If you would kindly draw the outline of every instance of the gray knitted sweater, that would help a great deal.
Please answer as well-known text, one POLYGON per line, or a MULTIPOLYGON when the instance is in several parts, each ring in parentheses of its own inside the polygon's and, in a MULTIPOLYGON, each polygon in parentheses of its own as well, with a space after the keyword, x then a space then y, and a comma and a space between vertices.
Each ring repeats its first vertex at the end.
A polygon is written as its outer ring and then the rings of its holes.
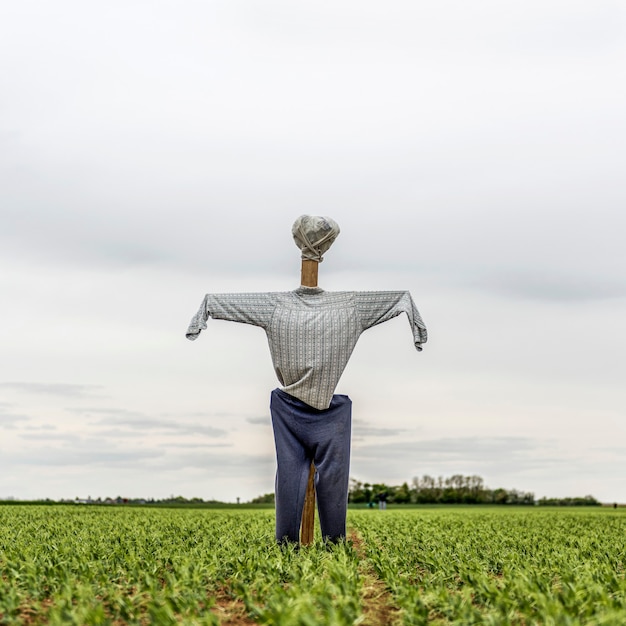
POLYGON ((266 332, 273 364, 278 378, 285 392, 320 410, 328 408, 335 389, 361 333, 371 327, 391 319, 404 312, 409 320, 416 349, 420 351, 427 338, 426 328, 408 291, 353 292, 326 292, 319 288, 300 287, 292 292, 280 292, 229 294, 206 294, 198 311, 191 321, 186 334, 188 339, 194 340, 205 327, 209 317, 261 326, 266 332))

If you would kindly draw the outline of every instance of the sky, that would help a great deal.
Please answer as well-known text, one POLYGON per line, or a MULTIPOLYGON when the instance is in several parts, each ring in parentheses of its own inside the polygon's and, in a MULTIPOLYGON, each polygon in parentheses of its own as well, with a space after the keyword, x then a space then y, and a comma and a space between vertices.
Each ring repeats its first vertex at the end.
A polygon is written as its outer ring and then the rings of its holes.
POLYGON ((185 330, 206 292, 289 291, 300 284, 300 254, 291 237, 291 225, 300 214, 325 215, 339 222, 341 233, 319 268, 319 285, 326 290, 410 290, 430 334, 421 354, 415 351, 405 315, 363 333, 336 391, 353 398, 352 478, 397 485, 416 476, 482 475, 487 486, 534 492, 536 497, 593 495, 604 502, 626 502, 626 183, 626 7, 616 0, 439 1, 213 0, 106 2, 25 0, 0 7, 0 498, 197 497, 241 502, 273 490, 275 463, 268 394, 277 386, 263 329, 213 319, 197 341, 186 341, 185 330))

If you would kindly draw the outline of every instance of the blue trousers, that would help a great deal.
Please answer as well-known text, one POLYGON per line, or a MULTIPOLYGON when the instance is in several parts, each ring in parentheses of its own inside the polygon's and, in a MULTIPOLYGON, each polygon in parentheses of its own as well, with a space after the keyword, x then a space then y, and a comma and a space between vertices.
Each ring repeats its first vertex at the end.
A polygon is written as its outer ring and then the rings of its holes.
POLYGON ((349 475, 351 420, 352 401, 346 395, 334 395, 330 407, 325 410, 318 410, 279 389, 272 391, 270 404, 277 458, 277 468, 275 486, 276 510, 276 539, 280 542, 289 541, 298 542, 310 465, 313 461, 316 469, 315 485, 322 538, 335 541, 345 538, 349 475))

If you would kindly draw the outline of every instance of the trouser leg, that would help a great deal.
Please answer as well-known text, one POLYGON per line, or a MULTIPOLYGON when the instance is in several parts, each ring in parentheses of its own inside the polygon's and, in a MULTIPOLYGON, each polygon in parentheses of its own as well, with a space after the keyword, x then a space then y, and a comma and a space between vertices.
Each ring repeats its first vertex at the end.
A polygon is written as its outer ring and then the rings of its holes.
POLYGON ((276 531, 276 539, 280 542, 287 541, 298 542, 302 512, 308 479, 310 457, 298 436, 295 428, 296 424, 293 413, 289 405, 273 392, 271 400, 271 411, 277 459, 277 467, 275 483, 276 531))
POLYGON ((351 421, 351 400, 346 396, 334 396, 332 404, 324 415, 324 420, 319 423, 314 458, 316 470, 316 487, 317 503, 321 530, 323 538, 334 542, 346 537, 346 523, 349 477, 351 421))

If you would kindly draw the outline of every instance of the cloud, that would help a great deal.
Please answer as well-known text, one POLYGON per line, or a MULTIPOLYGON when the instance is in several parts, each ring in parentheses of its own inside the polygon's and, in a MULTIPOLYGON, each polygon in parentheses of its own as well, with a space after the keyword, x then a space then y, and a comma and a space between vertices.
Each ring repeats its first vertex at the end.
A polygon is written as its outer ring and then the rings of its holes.
POLYGON ((5 382, 0 384, 0 389, 10 389, 21 393, 41 395, 40 394, 69 397, 84 397, 97 395, 95 391, 102 389, 101 385, 87 385, 56 383, 15 382, 5 382))
POLYGON ((462 437, 460 438, 443 438, 428 440, 398 441, 381 444, 371 444, 359 446, 357 450, 359 454, 377 457, 396 453, 405 455, 416 454, 431 457, 437 457, 444 455, 453 458, 485 458, 485 455, 490 456, 505 457, 514 454, 524 454, 537 448, 537 440, 526 437, 493 437, 489 438, 477 437, 462 437))
POLYGON ((261 417, 252 417, 246 418, 246 422, 256 425, 261 425, 265 426, 266 425, 271 424, 271 417, 269 416, 263 416, 261 417))
MULTIPOLYGON (((73 413, 85 414, 89 417, 104 415, 107 417, 98 418, 92 425, 97 426, 118 426, 131 430, 124 435, 138 436, 159 433, 167 433, 174 436, 192 435, 196 436, 201 435, 220 438, 227 435, 229 431, 204 424, 186 421, 182 415, 178 420, 146 417, 139 412, 129 411, 124 409, 110 408, 74 408, 68 410, 73 413)), ((101 434, 110 432, 113 437, 122 431, 117 430, 105 431, 101 434)))
POLYGON ((626 448, 622 446, 599 446, 591 449, 593 451, 597 453, 605 460, 609 459, 620 460, 626 459, 626 448))
POLYGON ((63 445, 35 447, 19 450, 2 450, 2 458, 8 463, 27 466, 88 467, 126 468, 147 471, 151 469, 165 470, 173 472, 191 469, 207 471, 212 479, 216 477, 246 477, 262 472, 271 472, 275 464, 274 454, 249 454, 223 450, 232 447, 228 444, 204 445, 200 444, 164 445, 152 445, 148 448, 124 446, 120 446, 94 438, 76 438, 69 436, 63 445))
POLYGON ((142 462, 161 457, 165 454, 162 450, 150 449, 122 449, 111 446, 99 440, 87 440, 68 436, 66 440, 66 445, 55 447, 30 448, 26 450, 15 451, 9 450, 3 451, 3 457, 10 463, 17 465, 44 466, 57 466, 68 467, 77 466, 132 467, 141 466, 142 462))
POLYGON ((353 419, 352 426, 352 437, 353 441, 362 440, 367 437, 393 437, 407 431, 407 429, 399 428, 389 428, 373 426, 367 421, 359 419, 353 419))
POLYGON ((90 417, 93 415, 98 415, 103 414, 115 416, 125 417, 130 420, 136 418, 143 418, 144 414, 138 411, 131 411, 123 408, 103 407, 70 407, 66 409, 68 412, 82 415, 86 417, 90 417))
POLYGON ((55 441, 59 440, 67 444, 80 444, 83 438, 79 435, 71 433, 53 430, 47 430, 44 432, 33 432, 29 431, 25 432, 21 432, 19 436, 23 439, 31 441, 55 441))
POLYGON ((26 416, 20 415, 16 415, 0 414, 0 428, 11 429, 15 429, 17 425, 24 422, 29 420, 30 418, 26 416))
POLYGON ((174 471, 189 468, 208 471, 212 479, 219 477, 247 477, 261 473, 271 473, 276 463, 274 454, 243 454, 230 452, 226 454, 218 453, 213 454, 198 452, 185 452, 184 455, 171 454, 158 463, 160 468, 174 471))
POLYGON ((376 465, 387 472, 391 471, 417 474, 443 471, 446 472, 455 467, 454 473, 498 472, 523 471, 542 469, 552 469, 573 463, 572 459, 559 453, 554 446, 554 442, 528 437, 504 437, 481 438, 477 437, 449 438, 380 443, 354 446, 352 457, 360 472, 365 460, 370 465, 376 465))
MULTIPOLYGON (((186 412, 185 417, 196 418, 210 419, 221 418, 230 418, 234 419, 242 417, 240 414, 227 411, 194 411, 192 412, 186 412)), ((166 417, 170 417, 170 414, 162 414, 166 417)), ((180 414, 176 414, 177 417, 180 414)))
POLYGON ((602 300, 626 297, 626 281, 615 278, 600 276, 586 276, 578 273, 569 275, 553 273, 548 270, 541 273, 523 272, 512 270, 504 274, 488 276, 472 281, 476 286, 496 293, 502 296, 535 300, 564 301, 581 301, 602 300))
POLYGON ((161 447, 171 448, 194 449, 203 449, 226 448, 230 448, 234 447, 234 443, 185 443, 169 442, 161 447))
POLYGON ((121 426, 136 431, 138 435, 149 434, 154 434, 158 432, 167 433, 176 436, 192 435, 195 436, 202 435, 210 437, 224 437, 229 433, 226 430, 202 424, 196 424, 152 418, 144 418, 129 420, 125 418, 110 417, 96 421, 96 424, 108 426, 115 425, 121 426))
POLYGON ((20 414, 11 412, 6 412, 1 406, 7 407, 12 406, 7 403, 3 403, 0 407, 0 428, 8 429, 12 430, 16 428, 16 426, 23 424, 25 422, 30 421, 31 418, 25 415, 20 414))

